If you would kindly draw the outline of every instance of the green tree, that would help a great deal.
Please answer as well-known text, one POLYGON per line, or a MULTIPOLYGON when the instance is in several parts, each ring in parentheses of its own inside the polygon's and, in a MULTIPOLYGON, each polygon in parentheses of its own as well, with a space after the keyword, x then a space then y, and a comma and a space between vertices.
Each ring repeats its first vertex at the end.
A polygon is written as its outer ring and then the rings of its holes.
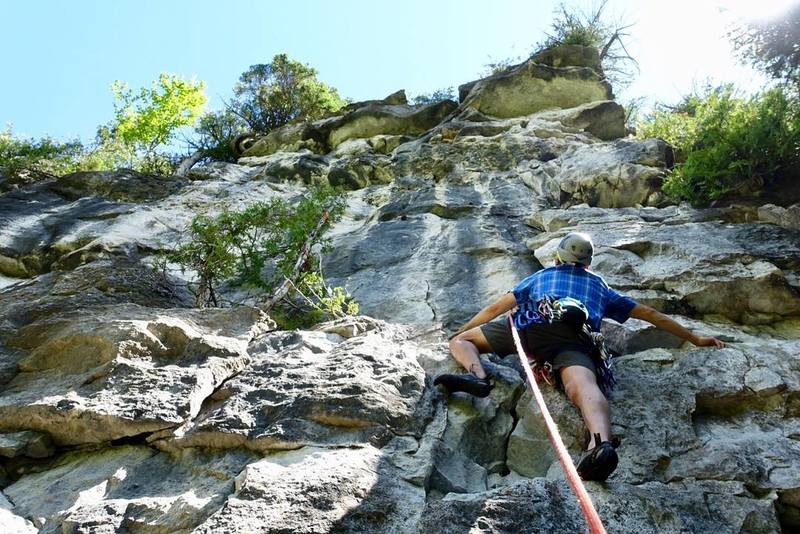
POLYGON ((254 65, 241 75, 234 89, 234 98, 227 108, 245 121, 251 130, 261 133, 265 133, 293 121, 314 120, 336 111, 346 104, 335 89, 318 80, 316 70, 309 66, 290 59, 286 54, 275 55, 271 63, 254 65))
POLYGON ((51 176, 61 175, 78 170, 84 150, 83 145, 78 141, 59 142, 47 137, 39 139, 15 137, 9 125, 4 131, 0 132, 0 172, 8 183, 24 183, 51 176))
POLYGON ((729 32, 729 36, 742 59, 761 69, 774 78, 792 82, 796 84, 800 83, 800 24, 800 4, 795 4, 782 16, 764 20, 753 20, 737 25, 729 32))
POLYGON ((204 82, 193 80, 186 80, 176 75, 162 73, 150 87, 144 87, 137 91, 133 91, 123 82, 115 81, 112 88, 116 101, 114 108, 115 119, 107 142, 119 142, 130 159, 129 165, 150 172, 168 172, 172 164, 168 158, 156 150, 171 141, 179 128, 192 125, 202 113, 207 101, 204 82))

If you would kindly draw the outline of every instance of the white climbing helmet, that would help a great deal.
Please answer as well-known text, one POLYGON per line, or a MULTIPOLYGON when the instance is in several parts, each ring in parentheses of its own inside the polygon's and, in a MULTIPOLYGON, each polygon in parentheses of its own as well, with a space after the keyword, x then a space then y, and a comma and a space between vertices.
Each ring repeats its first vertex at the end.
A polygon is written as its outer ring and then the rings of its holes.
POLYGON ((556 251, 556 256, 561 263, 578 263, 588 267, 591 264, 594 250, 593 244, 589 235, 584 233, 574 232, 569 232, 560 242, 556 251))

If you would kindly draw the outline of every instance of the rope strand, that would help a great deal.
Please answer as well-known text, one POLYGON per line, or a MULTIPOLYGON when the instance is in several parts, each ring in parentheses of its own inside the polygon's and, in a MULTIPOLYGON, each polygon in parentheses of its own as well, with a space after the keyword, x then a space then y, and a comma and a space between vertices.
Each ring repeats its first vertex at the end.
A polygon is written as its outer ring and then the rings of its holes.
POLYGON ((557 426, 546 405, 522 346, 518 331, 514 323, 512 315, 509 311, 509 317, 513 339, 527 378, 545 422, 550 440, 558 456, 560 462, 565 472, 567 480, 576 496, 588 525, 590 534, 606 534, 606 531, 586 489, 581 480, 559 433, 557 426))

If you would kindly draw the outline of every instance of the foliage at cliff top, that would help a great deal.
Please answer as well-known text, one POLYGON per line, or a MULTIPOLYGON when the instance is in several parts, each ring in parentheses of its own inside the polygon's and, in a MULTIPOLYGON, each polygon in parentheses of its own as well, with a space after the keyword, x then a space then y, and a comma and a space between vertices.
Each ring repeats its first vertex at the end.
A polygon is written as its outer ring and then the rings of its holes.
MULTIPOLYGON (((78 162, 83 152, 83 147, 79 141, 58 142, 48 137, 36 140, 17 137, 13 135, 12 129, 9 125, 4 131, 0 132, 0 174, 10 183, 22 183, 39 179, 43 177, 62 174, 72 172, 78 169, 78 162)), ((5 185, 0 180, 0 189, 5 185)))
POLYGON ((132 149, 134 156, 140 158, 146 163, 156 157, 156 148, 170 142, 179 128, 194 124, 202 112, 207 102, 204 82, 193 80, 186 80, 176 75, 162 73, 152 86, 133 91, 123 82, 115 81, 112 90, 116 100, 114 110, 115 117, 113 127, 114 136, 126 147, 132 149))
POLYGON ((534 54, 542 49, 565 45, 580 45, 598 48, 603 68, 607 76, 615 86, 625 85, 631 82, 639 65, 626 49, 625 41, 629 36, 628 30, 633 24, 626 24, 618 20, 610 20, 606 8, 609 0, 604 0, 588 11, 561 3, 555 11, 550 33, 535 47, 534 54))
POLYGON ((685 97, 676 107, 668 108, 663 106, 637 125, 637 135, 642 138, 658 137, 670 142, 676 149, 678 164, 665 182, 664 191, 677 199, 685 199, 697 204, 702 204, 728 194, 748 194, 769 188, 783 174, 800 165, 800 102, 790 91, 776 86, 750 98, 737 96, 732 85, 724 85, 685 97))
POLYGON ((270 63, 253 65, 241 75, 234 89, 234 98, 227 108, 243 119, 254 132, 265 133, 293 121, 314 120, 336 111, 348 103, 338 95, 338 91, 317 79, 317 71, 308 65, 292 60, 285 54, 278 54, 270 63))

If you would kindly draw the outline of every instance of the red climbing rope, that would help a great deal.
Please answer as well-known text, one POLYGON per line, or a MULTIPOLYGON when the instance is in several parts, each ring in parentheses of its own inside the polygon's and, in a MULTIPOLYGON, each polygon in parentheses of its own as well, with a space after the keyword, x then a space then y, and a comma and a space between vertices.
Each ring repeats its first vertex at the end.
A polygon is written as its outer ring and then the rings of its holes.
POLYGON ((522 346, 519 334, 514 324, 513 317, 509 311, 512 334, 514 341, 529 383, 545 422, 550 440, 558 456, 560 462, 565 472, 567 479, 577 498, 589 527, 590 534, 606 534, 606 531, 598 514, 579 476, 560 435, 557 427, 546 405, 522 346))

